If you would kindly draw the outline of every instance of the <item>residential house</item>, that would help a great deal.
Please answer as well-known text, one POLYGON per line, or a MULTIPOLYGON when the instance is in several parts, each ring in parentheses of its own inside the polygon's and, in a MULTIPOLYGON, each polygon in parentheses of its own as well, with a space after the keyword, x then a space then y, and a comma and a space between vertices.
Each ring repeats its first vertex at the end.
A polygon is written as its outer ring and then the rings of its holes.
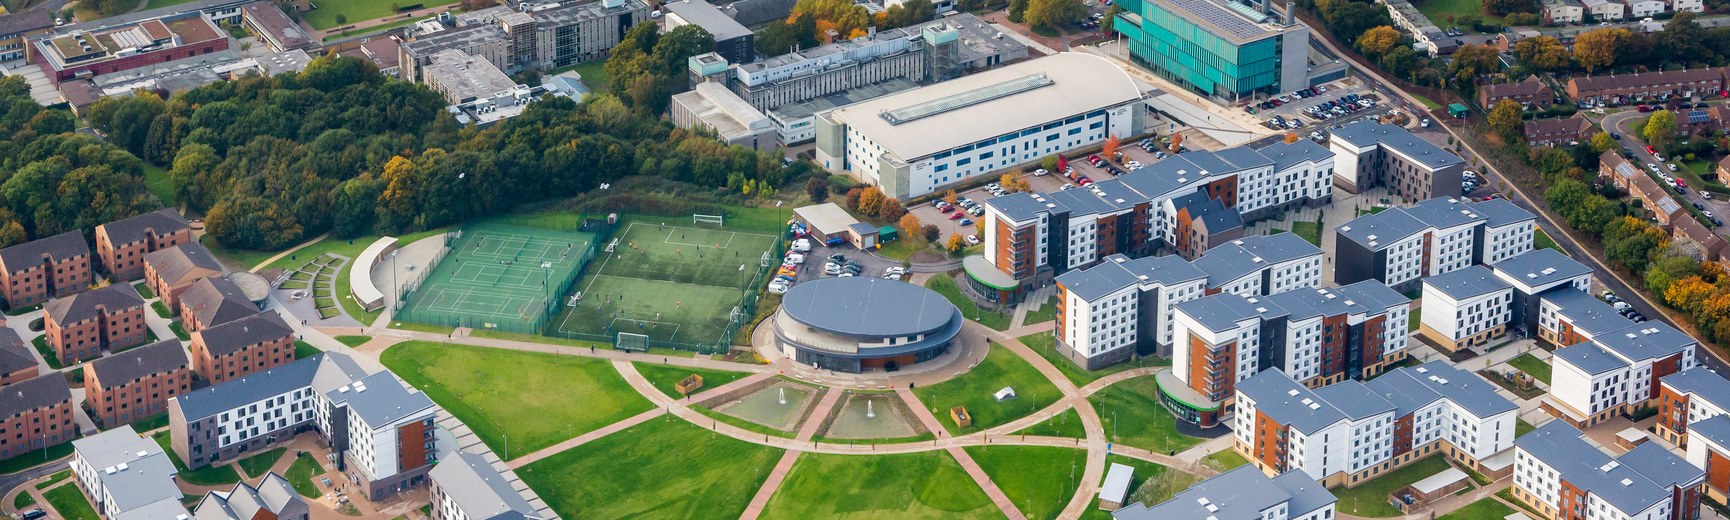
MULTIPOLYGON (((1630 103, 1674 94, 1685 97, 1702 96, 1723 90, 1726 77, 1720 68, 1698 68, 1678 71, 1661 71, 1593 76, 1578 76, 1569 80, 1566 90, 1569 97, 1578 101, 1590 101, 1614 105, 1630 103)), ((1653 12, 1648 4, 1657 4, 1662 11, 1663 0, 1630 0, 1634 11, 1630 16, 1639 17, 1650 16, 1653 12)))
POLYGON ((104 268, 116 281, 136 279, 145 276, 144 256, 148 253, 192 242, 190 227, 178 211, 171 207, 104 224, 95 228, 97 252, 104 268))
POLYGON ((222 324, 259 313, 261 309, 245 296, 241 288, 233 282, 224 278, 212 277, 204 277, 196 280, 191 287, 182 293, 180 311, 183 326, 188 333, 196 332, 205 328, 222 324))
POLYGON ((99 427, 110 427, 133 422, 166 412, 165 402, 171 398, 189 391, 192 379, 185 351, 178 340, 170 339, 85 363, 83 369, 87 405, 92 412, 91 416, 99 427))
POLYGON ((1487 110, 1492 108, 1501 101, 1510 100, 1519 103, 1527 110, 1547 108, 1555 102, 1555 94, 1553 90, 1534 75, 1530 75, 1524 80, 1517 83, 1508 83, 1485 85, 1478 87, 1478 101, 1480 106, 1487 110))
POLYGON ((1538 119, 1524 123, 1525 139, 1530 146, 1571 146, 1588 140, 1599 131, 1594 124, 1579 114, 1563 119, 1538 119))

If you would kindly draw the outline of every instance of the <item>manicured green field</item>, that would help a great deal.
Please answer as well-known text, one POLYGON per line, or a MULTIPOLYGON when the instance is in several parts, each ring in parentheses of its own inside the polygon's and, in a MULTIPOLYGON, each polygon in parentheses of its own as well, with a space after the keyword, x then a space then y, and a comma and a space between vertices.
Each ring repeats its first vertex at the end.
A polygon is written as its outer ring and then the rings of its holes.
POLYGON ((312 345, 303 341, 297 340, 295 343, 295 358, 299 359, 322 353, 323 351, 312 345))
POLYGON ((69 477, 71 474, 71 470, 65 470, 51 475, 49 479, 35 486, 39 490, 46 489, 69 477))
POLYGON ((1004 347, 993 345, 983 361, 962 375, 948 381, 930 386, 920 386, 913 391, 921 402, 938 417, 946 430, 955 435, 962 435, 1004 424, 1037 411, 1040 406, 1048 406, 1061 396, 1055 386, 1031 365, 1004 347), (972 416, 972 426, 958 429, 950 418, 950 409, 962 405, 972 416), (1018 397, 1002 401, 995 400, 994 393, 1005 387, 1011 387, 1018 397))
POLYGON ((765 520, 818 518, 844 520, 883 519, 917 520, 924 519, 973 519, 1002 518, 1002 513, 945 450, 889 455, 831 455, 811 453, 803 454, 767 506, 761 518, 765 520))
POLYGON ((1516 511, 1492 497, 1487 497, 1438 518, 1438 520, 1500 520, 1516 511))
POLYGON ((1567 254, 1547 233, 1540 229, 1535 229, 1534 238, 1534 248, 1539 249, 1550 248, 1565 255, 1567 254))
POLYGON ((1176 418, 1157 401, 1158 389, 1153 376, 1134 378, 1117 383, 1093 395, 1090 399, 1100 416, 1107 438, 1123 444, 1160 453, 1183 450, 1200 443, 1202 439, 1184 435, 1176 431, 1176 418))
POLYGON ((71 443, 63 443, 43 450, 34 451, 8 459, 0 462, 0 474, 7 474, 19 471, 50 461, 71 455, 73 451, 71 443))
POLYGON ((1521 371, 1546 384, 1550 384, 1551 374, 1551 365, 1533 356, 1529 353, 1525 353, 1508 361, 1509 365, 1521 371))
POLYGON ((18 510, 22 510, 37 503, 33 497, 29 493, 21 492, 14 498, 14 508, 18 510))
POLYGON ((100 520, 98 515, 77 485, 68 485, 56 488, 43 493, 43 496, 60 515, 63 520, 100 520))
MULTIPOLYGON (((1117 455, 1110 455, 1107 459, 1108 472, 1111 464, 1121 464, 1133 468, 1131 484, 1131 497, 1125 505, 1138 502, 1137 496, 1156 498, 1152 503, 1156 504, 1169 499, 1172 494, 1185 488, 1199 478, 1150 462, 1117 455)), ((1113 520, 1110 513, 1090 506, 1081 516, 1081 520, 1113 520)))
POLYGON ((509 460, 653 408, 652 404, 633 390, 607 361, 591 358, 485 348, 411 340, 391 347, 382 356, 381 362, 401 378, 420 389, 470 427, 490 447, 509 460))
POLYGON ((1204 459, 1218 465, 1220 471, 1227 471, 1245 465, 1249 464, 1250 461, 1236 451, 1229 448, 1225 450, 1211 454, 1204 459))
POLYGON ((1085 429, 1077 412, 1072 408, 1046 420, 1015 433, 1020 435, 1080 438, 1085 438, 1085 429))
POLYGON ((971 446, 964 449, 1027 518, 1039 520, 1055 519, 1072 497, 1076 487, 1072 475, 1078 476, 1085 469, 1086 451, 1078 449, 1037 446, 1000 446, 971 446))
MULTIPOLYGON (((318 3, 319 8, 302 14, 303 19, 315 29, 326 30, 343 25, 336 22, 336 16, 340 14, 346 16, 346 22, 351 24, 397 14, 396 8, 414 5, 413 1, 405 0, 344 0, 340 1, 318 3)), ((448 0, 423 0, 420 4, 424 7, 436 7, 456 3, 448 0)))
POLYGON ((206 466, 195 471, 188 469, 174 450, 171 443, 169 431, 161 431, 151 437, 169 454, 170 459, 178 472, 178 477, 187 484, 207 486, 228 486, 240 481, 240 475, 233 469, 232 465, 225 463, 219 466, 206 466))
POLYGON ((567 518, 700 519, 738 519, 762 481, 757 476, 768 477, 783 451, 720 436, 678 419, 657 419, 554 455, 518 469, 517 474, 561 516, 567 518))
POLYGON ((132 284, 133 289, 143 298, 147 300, 155 297, 154 292, 143 282, 132 284))
POLYGON ((936 274, 926 281, 925 287, 941 294, 960 309, 966 319, 972 320, 996 330, 1006 330, 1012 320, 1012 315, 1008 313, 992 312, 983 310, 961 293, 954 278, 946 274, 936 274))
POLYGON ((1291 231, 1315 245, 1320 246, 1320 225, 1316 222, 1293 222, 1291 231))
POLYGON ((594 92, 600 94, 608 93, 610 86, 610 78, 604 69, 605 61, 600 59, 568 66, 549 72, 547 76, 552 76, 565 71, 576 71, 581 77, 583 82, 594 92))
POLYGON ((255 478, 263 476, 286 453, 286 448, 275 448, 250 457, 240 459, 237 463, 249 478, 255 478))
POLYGON ((1043 356, 1078 387, 1086 385, 1106 376, 1131 369, 1147 367, 1170 366, 1169 359, 1154 357, 1145 357, 1112 365, 1095 371, 1087 371, 1083 367, 1064 357, 1055 348, 1055 338, 1049 331, 1023 336, 1017 339, 1043 356))
POLYGON ((358 335, 344 335, 342 336, 335 336, 334 339, 350 347, 358 347, 366 343, 372 339, 372 336, 358 335))
POLYGON ((314 480, 315 476, 324 473, 323 468, 314 456, 303 452, 298 455, 295 461, 288 469, 284 477, 301 497, 316 498, 322 496, 322 492, 314 480))
POLYGON ((677 399, 685 397, 676 391, 675 386, 686 377, 694 374, 703 377, 703 386, 695 391, 700 392, 718 387, 744 377, 751 376, 750 372, 740 372, 682 367, 650 363, 637 362, 633 364, 637 370, 641 374, 657 388, 670 397, 677 399))
POLYGON ((1445 470, 1451 467, 1441 455, 1433 455, 1392 472, 1386 473, 1351 488, 1342 487, 1332 490, 1339 501, 1336 506, 1339 513, 1372 518, 1383 518, 1401 516, 1401 512, 1388 503, 1388 496, 1394 491, 1445 470))
POLYGON ((1516 437, 1520 437, 1530 432, 1535 430, 1535 426, 1520 418, 1516 418, 1516 437))

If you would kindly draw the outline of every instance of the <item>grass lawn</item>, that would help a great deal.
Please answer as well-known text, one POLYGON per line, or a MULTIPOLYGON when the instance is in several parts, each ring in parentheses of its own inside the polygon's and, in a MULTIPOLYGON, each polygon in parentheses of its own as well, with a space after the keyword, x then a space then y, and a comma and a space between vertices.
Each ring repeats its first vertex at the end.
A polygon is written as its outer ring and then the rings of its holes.
POLYGON ((176 320, 170 323, 169 327, 172 333, 179 339, 183 341, 189 341, 191 338, 190 334, 185 330, 182 321, 176 320))
POLYGON ((1031 325, 1055 320, 1057 309, 1056 305, 1057 301, 1055 295, 1042 305, 1035 311, 1031 311, 1024 317, 1024 325, 1031 325))
POLYGON ((1421 317, 1422 307, 1411 310, 1408 320, 1408 332, 1416 332, 1421 326, 1421 317))
POLYGON ((372 336, 358 335, 343 335, 341 336, 335 336, 334 339, 350 347, 358 347, 366 343, 372 339, 372 336))
POLYGON ((677 418, 669 420, 654 420, 554 455, 519 469, 515 472, 561 516, 568 518, 701 519, 736 519, 742 514, 761 482, 752 480, 757 474, 767 477, 784 451, 716 435, 677 418))
POLYGON ((1316 222, 1305 222, 1301 221, 1292 223, 1292 232, 1296 234, 1315 245, 1320 246, 1320 225, 1316 222))
POLYGON ((1075 491, 1068 476, 1071 471, 1078 471, 1085 465, 1086 455, 1085 450, 1040 446, 969 446, 964 449, 1010 500, 1027 518, 1037 520, 1056 519, 1075 491), (1062 462, 1071 462, 1071 468, 1062 468, 1062 462))
POLYGON ((1061 356, 1054 348, 1055 338, 1050 332, 1042 332, 1021 337, 1017 339, 1043 356, 1077 386, 1084 386, 1106 376, 1131 369, 1145 367, 1169 366, 1170 360, 1156 357, 1146 357, 1113 365, 1094 371, 1087 371, 1072 361, 1061 356))
POLYGON ((159 300, 160 301, 151 302, 151 307, 159 317, 166 319, 173 319, 174 317, 173 313, 169 310, 163 302, 159 300))
POLYGON ((64 470, 50 476, 49 480, 35 486, 39 490, 47 489, 65 479, 71 475, 71 470, 64 470))
POLYGON ((1001 512, 949 454, 942 450, 916 453, 889 455, 830 455, 810 453, 803 454, 767 506, 761 518, 766 520, 819 518, 834 519, 969 519, 1002 518, 1001 512))
POLYGON ((64 520, 100 520, 99 516, 81 491, 78 486, 68 485, 59 487, 43 493, 44 497, 55 510, 60 513, 60 518, 64 520))
MULTIPOLYGON (((150 0, 145 7, 146 10, 169 6, 177 5, 190 2, 195 0, 150 0)), ((146 166, 147 173, 152 166, 146 166)))
POLYGON ((238 464, 249 478, 256 478, 265 474, 286 453, 286 448, 276 448, 239 460, 238 464))
POLYGON ((47 344, 46 335, 32 338, 32 344, 48 365, 55 370, 59 370, 65 367, 53 349, 47 344))
POLYGON ((314 456, 303 452, 298 455, 295 461, 288 469, 284 477, 297 492, 304 497, 315 498, 322 496, 322 492, 314 480, 315 476, 324 473, 324 469, 314 456))
MULTIPOLYGON (((1449 18, 1449 14, 1456 17, 1470 15, 1477 15, 1486 23, 1499 25, 1503 24, 1503 18, 1485 13, 1481 2, 1469 0, 1426 0, 1418 9, 1435 24, 1444 28, 1456 25, 1449 18)), ((1470 33, 1475 33, 1472 27, 1461 25, 1461 29, 1470 33)))
MULTIPOLYGON (((145 163, 143 167, 147 189, 154 195, 166 206, 173 206, 177 203, 173 192, 173 188, 166 169, 145 163)), ((159 2, 168 6, 193 0, 151 0, 148 9, 157 7, 159 2)))
POLYGON ((1549 248, 1565 255, 1568 254, 1546 233, 1540 229, 1536 229, 1534 236, 1534 247, 1537 249, 1549 248))
POLYGON ((1529 353, 1525 353, 1508 361, 1509 365, 1521 371, 1546 384, 1550 384, 1551 374, 1551 365, 1533 356, 1529 353))
POLYGON ((1520 418, 1516 418, 1516 438, 1524 435, 1534 430, 1536 427, 1520 418))
MULTIPOLYGON (((1157 488, 1170 486, 1184 480, 1194 481, 1194 477, 1188 475, 1155 463, 1127 457, 1120 455, 1109 455, 1106 462, 1108 471, 1111 464, 1120 464, 1128 466, 1134 469, 1132 481, 1130 487, 1133 499, 1135 490, 1152 480, 1156 481, 1154 486, 1149 488, 1150 495, 1157 488), (1170 480, 1169 484, 1161 485, 1156 482, 1170 480), (1169 471, 1173 475, 1166 475, 1169 471)), ((1093 507, 1088 507, 1080 518, 1084 520, 1113 520, 1111 513, 1093 507)), ((1077 473, 1079 477, 1079 467, 1077 473)))
MULTIPOLYGON (((472 330, 469 336, 474 337, 520 341, 585 348, 593 348, 607 350, 613 350, 612 344, 583 340, 560 338, 531 334, 513 333, 494 330, 472 330)), ((682 350, 654 347, 647 349, 647 354, 668 357, 696 358, 696 352, 682 350)), ((427 325, 422 326, 437 329, 424 331, 449 333, 452 328, 427 325)), ((392 328, 398 328, 406 330, 422 330, 410 327, 417 324, 398 322, 403 326, 399 327, 393 324, 392 328)))
POLYGON ((133 288, 142 298, 147 299, 155 298, 153 291, 144 283, 138 283, 132 284, 133 288))
POLYGON ((1456 510, 1446 515, 1441 516, 1438 520, 1500 520, 1516 511, 1492 497, 1487 497, 1456 510))
POLYGON ((402 19, 374 26, 342 32, 325 36, 321 41, 328 41, 342 39, 365 34, 382 32, 399 27, 416 23, 423 20, 434 18, 437 15, 428 15, 414 18, 402 19))
POLYGON ((1337 505, 1338 513, 1374 518, 1401 517, 1401 512, 1388 503, 1388 496, 1394 491, 1445 470, 1450 467, 1442 455, 1432 455, 1389 473, 1385 473, 1353 488, 1340 487, 1332 490, 1339 501, 1337 505))
MULTIPOLYGON (((345 15, 347 23, 355 23, 398 14, 392 7, 398 4, 411 5, 400 0, 393 2, 389 0, 346 0, 335 2, 325 2, 318 4, 319 8, 302 14, 303 18, 315 29, 326 30, 343 25, 336 22, 337 14, 345 15)), ((421 2, 427 8, 447 5, 456 2, 445 0, 429 0, 421 2)))
POLYGON ((1035 368, 1004 347, 993 346, 983 361, 963 375, 936 385, 918 387, 913 391, 923 404, 932 409, 946 430, 955 435, 963 435, 1001 425, 1034 412, 1041 406, 1048 406, 1061 396, 1056 387, 1035 368), (972 418, 972 426, 957 429, 949 414, 954 406, 964 406, 972 418), (994 399, 994 393, 1006 386, 1012 388, 1019 396, 1005 401, 994 399))
POLYGON ((1161 453, 1183 450, 1200 443, 1202 439, 1183 435, 1176 430, 1176 418, 1157 401, 1158 389, 1154 377, 1140 377, 1126 380, 1106 388, 1090 398, 1100 416, 1108 439, 1124 444, 1161 453))
POLYGON ((169 426, 169 415, 165 412, 141 419, 131 423, 136 432, 149 432, 156 429, 169 426))
POLYGON ((1234 450, 1227 449, 1207 456, 1204 460, 1213 462, 1218 464, 1221 471, 1227 471, 1245 465, 1249 464, 1249 460, 1234 450))
POLYGON ((595 93, 607 93, 610 89, 610 78, 604 68, 605 62, 604 58, 581 63, 554 70, 546 75, 549 77, 565 71, 576 71, 581 77, 584 83, 595 93))
POLYGON ((989 312, 981 309, 969 299, 961 293, 952 277, 946 274, 936 274, 926 281, 926 287, 941 294, 960 309, 965 318, 976 321, 995 330, 1006 330, 1012 319, 1012 315, 1008 313, 989 312))
POLYGON ((509 460, 653 408, 652 404, 634 391, 607 361, 591 358, 485 348, 411 340, 391 347, 382 355, 382 363, 458 417, 489 446, 509 460))
POLYGON ((752 374, 748 372, 743 372, 692 368, 637 362, 633 364, 638 371, 658 389, 670 397, 677 399, 685 397, 676 391, 675 385, 688 376, 695 374, 703 377, 703 386, 695 392, 699 392, 718 387, 752 374))
POLYGON ((295 358, 300 359, 321 353, 324 351, 306 342, 297 340, 295 343, 295 358))
POLYGON ((1069 409, 1042 422, 1015 433, 1021 435, 1078 438, 1085 438, 1085 431, 1079 415, 1074 409, 1069 409))
MULTIPOLYGON (((200 243, 210 249, 213 254, 231 268, 241 270, 248 270, 275 255, 278 251, 256 251, 227 248, 214 239, 207 235, 200 238, 200 243)), ((288 267, 290 271, 294 267, 288 267)))
POLYGON ((188 484, 204 486, 228 486, 240 481, 240 475, 233 469, 232 465, 208 466, 195 471, 188 470, 178 455, 175 455, 170 438, 170 432, 164 431, 151 436, 169 455, 171 461, 177 470, 179 478, 188 484))
POLYGON ((20 493, 15 497, 14 504, 14 508, 18 510, 22 510, 37 503, 33 497, 28 493, 20 493))
POLYGON ((1427 109, 1433 110, 1442 108, 1443 106, 1421 95, 1412 94, 1413 97, 1426 106, 1427 109))
POLYGON ((883 245, 877 252, 877 254, 887 257, 905 261, 913 254, 928 248, 930 243, 921 236, 917 237, 901 238, 883 245))
POLYGON ((33 451, 27 454, 0 461, 0 475, 14 473, 50 461, 65 457, 74 453, 70 442, 53 446, 41 451, 33 451))

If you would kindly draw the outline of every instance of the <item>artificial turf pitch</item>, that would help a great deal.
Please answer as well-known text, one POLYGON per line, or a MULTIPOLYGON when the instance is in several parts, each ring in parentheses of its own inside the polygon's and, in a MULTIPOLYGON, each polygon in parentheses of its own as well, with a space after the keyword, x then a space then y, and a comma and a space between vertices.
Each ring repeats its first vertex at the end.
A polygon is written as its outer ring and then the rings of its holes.
POLYGON ((664 225, 657 217, 642 217, 630 222, 617 234, 613 252, 598 251, 597 265, 586 279, 578 282, 575 293, 565 297, 554 333, 586 335, 592 339, 607 340, 618 332, 645 334, 653 341, 696 343, 717 341, 730 323, 733 309, 738 306, 748 285, 762 269, 762 256, 775 246, 776 237, 766 234, 729 230, 723 226, 664 225))
POLYGON ((546 314, 546 306, 557 300, 559 286, 573 277, 592 248, 595 235, 591 233, 489 223, 466 227, 462 236, 417 289, 406 295, 408 303, 401 313, 403 320, 440 325, 515 330, 538 329, 540 321, 546 314))

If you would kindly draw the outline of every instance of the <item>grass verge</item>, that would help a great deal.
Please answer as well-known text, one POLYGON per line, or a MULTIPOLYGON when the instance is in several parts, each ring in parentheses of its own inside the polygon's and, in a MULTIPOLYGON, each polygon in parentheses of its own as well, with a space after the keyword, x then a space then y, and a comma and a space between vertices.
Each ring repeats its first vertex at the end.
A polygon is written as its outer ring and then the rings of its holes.
POLYGON ((516 473, 560 515, 566 518, 707 519, 736 519, 743 513, 761 481, 754 476, 767 477, 784 451, 716 435, 680 419, 654 420, 559 453, 518 469, 516 473))
POLYGON ((983 361, 966 373, 945 382, 913 389, 915 394, 923 404, 931 409, 945 429, 954 435, 962 435, 994 427, 1035 412, 1042 405, 1051 405, 1060 395, 1055 386, 1036 369, 1004 346, 992 346, 983 361), (951 408, 963 406, 972 417, 972 424, 964 428, 956 426, 950 415, 951 408), (1004 387, 1012 388, 1018 396, 1001 402, 993 394, 1004 387))
POLYGON ((1141 377, 1130 379, 1108 387, 1089 398, 1101 418, 1107 438, 1119 443, 1160 453, 1183 450, 1200 443, 1202 439, 1181 434, 1176 430, 1176 418, 1157 401, 1158 389, 1154 377, 1141 377))

